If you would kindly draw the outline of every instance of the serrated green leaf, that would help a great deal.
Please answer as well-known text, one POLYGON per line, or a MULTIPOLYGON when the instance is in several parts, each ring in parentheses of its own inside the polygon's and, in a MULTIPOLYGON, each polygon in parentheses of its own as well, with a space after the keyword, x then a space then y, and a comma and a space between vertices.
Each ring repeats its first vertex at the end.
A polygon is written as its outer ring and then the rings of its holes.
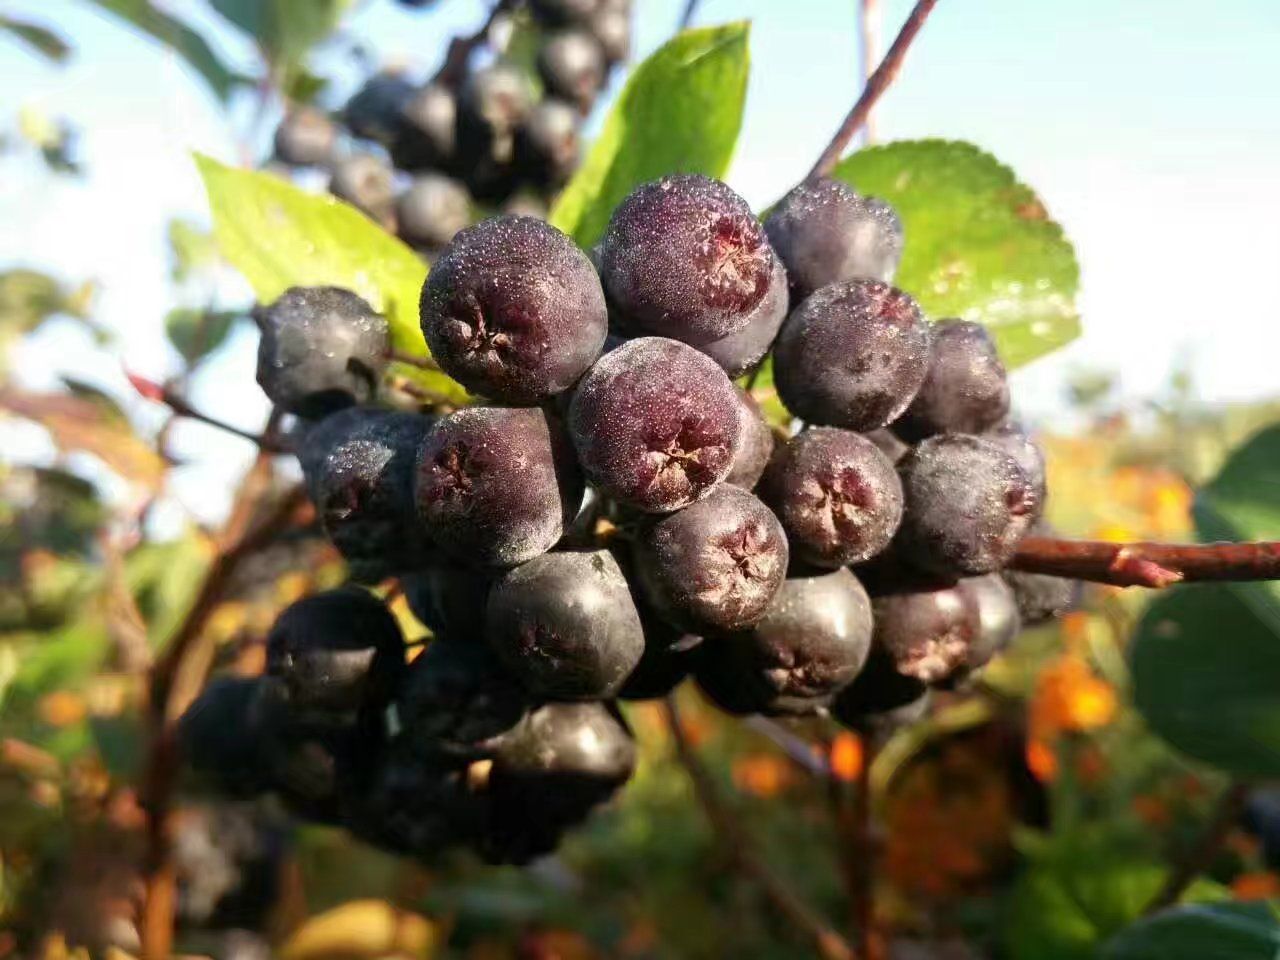
POLYGON ((669 173, 700 173, 721 178, 728 168, 741 126, 749 66, 749 23, 743 21, 718 27, 686 30, 667 42, 634 70, 579 170, 561 194, 550 215, 550 222, 587 248, 599 239, 615 206, 638 185, 669 173))
POLYGON ((1101 953, 1105 960, 1271 960, 1280 955, 1280 922, 1275 904, 1259 903, 1223 903, 1208 905, 1184 906, 1161 912, 1134 924, 1115 936, 1101 953))
POLYGON ((7 16, 0 15, 0 29, 11 34, 48 59, 58 63, 65 62, 71 51, 71 47, 63 38, 53 31, 43 26, 7 16))
POLYGON ((1280 690, 1274 680, 1280 673, 1280 644, 1271 625, 1237 591, 1223 585, 1194 585, 1169 591, 1150 606, 1139 625, 1131 649, 1135 704, 1154 731, 1184 753, 1238 776, 1280 776, 1280 690))
POLYGON ((220 100, 225 102, 237 85, 243 82, 242 78, 223 64, 201 35, 182 22, 159 9, 149 0, 90 0, 90 2, 124 20, 139 30, 158 40, 184 59, 206 82, 220 100))
MULTIPOLYGON (((428 269, 415 252, 352 207, 332 197, 309 194, 269 174, 229 167, 198 154, 196 160, 207 190, 214 223, 214 233, 224 257, 244 275, 261 301, 270 302, 291 286, 332 285, 346 287, 361 295, 388 318, 393 349, 402 354, 426 358, 429 354, 418 322, 418 297, 428 269)), ((396 369, 428 389, 459 402, 468 397, 460 385, 443 374, 401 364, 396 369)))
POLYGON ((239 311, 217 311, 188 308, 175 308, 166 315, 165 328, 167 337, 189 365, 193 365, 214 351, 224 343, 235 322, 245 315, 239 311))
POLYGON ((905 238, 904 255, 894 283, 915 296, 932 319, 955 317, 981 322, 992 331, 1005 364, 1015 368, 1064 345, 1079 336, 1080 326, 1075 304, 1079 273, 1073 247, 1032 190, 1017 181, 1012 171, 987 153, 963 141, 924 140, 897 142, 861 150, 841 162, 833 173, 859 191, 891 202, 903 221, 905 238))

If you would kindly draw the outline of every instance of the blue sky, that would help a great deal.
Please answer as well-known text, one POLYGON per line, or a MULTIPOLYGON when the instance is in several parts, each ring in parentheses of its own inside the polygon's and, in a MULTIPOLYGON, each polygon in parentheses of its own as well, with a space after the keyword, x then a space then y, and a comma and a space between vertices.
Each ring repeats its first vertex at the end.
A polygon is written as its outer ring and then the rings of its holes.
MULTIPOLYGON (((1082 267, 1084 338, 1015 378, 1016 397, 1033 416, 1053 417, 1066 371, 1082 365, 1116 370, 1129 396, 1158 392, 1175 363, 1190 363, 1203 401, 1217 403, 1280 394, 1275 277, 1280 266, 1280 3, 1275 0, 942 0, 877 114, 881 140, 934 136, 972 140, 997 155, 1037 190, 1076 245, 1082 267)), ((33 164, 0 159, 0 268, 19 263, 49 269, 73 281, 93 276, 103 284, 97 316, 120 335, 118 352, 133 370, 160 377, 177 362, 160 334, 160 319, 173 301, 163 229, 171 215, 203 216, 203 196, 188 155, 195 148, 233 161, 250 106, 239 102, 228 117, 179 61, 79 0, 10 0, 4 11, 59 25, 78 49, 67 68, 53 68, 0 38, 0 89, 6 90, 3 124, 24 104, 80 123, 88 175, 81 181, 51 178, 33 164)), ((858 75, 853 0, 703 0, 699 23, 751 18, 753 67, 745 126, 729 181, 757 206, 771 202, 806 170, 857 93, 858 75)), ((430 71, 449 36, 475 27, 487 5, 471 0, 444 0, 428 14, 403 12, 389 0, 367 0, 348 23, 386 61, 430 71)), ((191 424, 178 437, 180 450, 199 466, 179 473, 178 493, 201 517, 220 513, 227 485, 249 455, 243 443, 191 424)), ((15 366, 23 382, 40 387, 64 371, 119 386, 118 368, 104 364, 78 329, 56 324, 22 352, 15 366)), ((246 332, 199 388, 200 401, 251 427, 264 408, 252 376, 252 339, 246 332)), ((202 28, 229 62, 253 70, 248 44, 194 0, 170 0, 166 7, 202 28)), ((646 54, 671 34, 684 0, 637 0, 637 54, 646 54)), ((5 424, 0 444, 39 448, 39 436, 5 424)), ((886 0, 884 36, 891 40, 910 3, 886 0)), ((359 80, 351 63, 330 56, 344 94, 359 80)), ((228 303, 243 294, 232 284, 228 303)))

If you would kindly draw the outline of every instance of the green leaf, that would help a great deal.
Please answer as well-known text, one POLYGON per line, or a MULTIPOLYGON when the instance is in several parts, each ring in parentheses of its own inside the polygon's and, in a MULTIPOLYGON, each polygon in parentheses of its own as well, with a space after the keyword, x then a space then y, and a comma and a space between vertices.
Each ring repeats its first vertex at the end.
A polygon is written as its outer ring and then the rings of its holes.
POLYGON ((1113 938, 1102 952, 1103 960, 1271 960, 1280 955, 1280 926, 1275 905, 1263 903, 1224 903, 1209 905, 1185 906, 1167 910, 1137 922, 1113 938))
MULTIPOLYGON (((224 257, 244 275, 261 301, 269 303, 291 286, 336 285, 356 291, 389 319, 393 350, 424 359, 429 354, 418 322, 418 297, 428 270, 416 253, 354 208, 332 197, 309 194, 269 174, 232 168, 199 154, 196 158, 208 194, 214 222, 214 233, 224 257)), ((444 374, 399 364, 396 371, 457 402, 467 398, 463 388, 444 374)))
POLYGON ((170 341, 190 366, 194 365, 221 346, 229 334, 235 322, 244 316, 243 311, 215 311, 181 307, 170 310, 165 319, 166 333, 170 341))
POLYGON ((352 4, 352 0, 244 0, 212 0, 212 7, 233 24, 255 39, 272 65, 291 71, 313 46, 326 39, 333 31, 352 4))
POLYGON ((1280 776, 1280 690, 1274 680, 1280 673, 1280 645, 1274 630, 1236 590, 1221 585, 1195 585, 1170 591, 1151 605, 1138 627, 1131 649, 1135 704, 1154 731, 1184 753, 1238 776, 1280 776))
POLYGON ((168 222, 166 231, 172 259, 171 276, 175 282, 181 283, 213 268, 219 263, 217 244, 211 232, 187 220, 175 218, 168 222))
POLYGON ((667 42, 633 71, 579 170, 561 194, 550 215, 550 222, 587 248, 599 239, 615 206, 638 185, 666 174, 682 172, 722 177, 728 168, 741 126, 749 65, 749 23, 743 21, 719 27, 686 30, 667 42))
POLYGON ((992 331, 1005 363, 1012 369, 1069 343, 1081 330, 1074 301, 1080 275, 1072 246, 1032 190, 1017 181, 1012 171, 989 154, 968 143, 937 140, 897 142, 861 150, 841 162, 833 173, 862 193, 879 197, 893 204, 904 224, 905 248, 895 284, 915 296, 931 318, 959 317, 983 323, 992 331))
POLYGON ((220 100, 226 102, 234 88, 244 80, 224 65, 200 34, 156 7, 150 0, 91 0, 89 1, 120 18, 169 47, 199 73, 220 100))
POLYGON ((8 32, 48 59, 61 64, 66 61, 71 51, 69 44, 60 36, 46 27, 0 14, 0 29, 8 32))
POLYGON ((211 549, 206 539, 194 531, 188 531, 183 537, 166 542, 145 544, 134 549, 126 558, 124 573, 126 582, 148 627, 149 640, 154 649, 162 649, 188 612, 208 570, 211 560, 211 549))

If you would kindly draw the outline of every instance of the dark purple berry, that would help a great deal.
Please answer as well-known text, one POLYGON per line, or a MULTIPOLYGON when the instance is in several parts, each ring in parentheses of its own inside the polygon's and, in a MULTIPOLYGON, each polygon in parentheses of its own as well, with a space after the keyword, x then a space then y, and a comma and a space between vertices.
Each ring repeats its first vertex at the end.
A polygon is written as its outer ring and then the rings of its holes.
POLYGON ((452 165, 456 148, 457 102, 453 92, 438 84, 428 84, 415 92, 402 106, 398 137, 391 147, 391 153, 397 167, 410 171, 430 168, 446 168, 452 165))
POLYGON ((1046 575, 1007 570, 1004 575, 1014 592, 1022 622, 1028 626, 1036 626, 1057 618, 1077 607, 1080 603, 1082 588, 1080 581, 1046 575))
POLYGON ((592 16, 589 27, 591 31, 601 46, 609 63, 618 63, 628 59, 631 47, 631 29, 629 3, 606 0, 605 4, 592 16))
POLYGON ((796 557, 817 566, 835 567, 864 562, 885 550, 903 520, 903 488, 892 463, 871 441, 851 431, 817 427, 803 431, 776 452, 759 484, 760 495, 773 509, 786 530, 796 557))
POLYGON ((569 414, 570 433, 587 477, 607 495, 647 512, 669 512, 699 500, 728 475, 739 447, 741 432, 737 399, 732 382, 709 358, 683 343, 659 338, 643 338, 627 342, 598 360, 574 391, 569 414))
POLYGON ((556 188, 566 183, 578 166, 581 150, 579 127, 580 122, 577 110, 567 102, 546 98, 533 108, 518 130, 516 142, 516 162, 531 181, 545 188, 556 188))
POLYGON ((383 226, 389 226, 394 222, 394 172, 381 158, 368 154, 355 154, 336 162, 328 188, 333 195, 349 203, 383 226))
POLYGON ((1017 463, 992 441, 964 434, 946 434, 925 440, 900 462, 905 508, 899 541, 903 557, 919 568, 945 577, 976 575, 1003 568, 1036 517, 1039 504, 1032 481, 1017 463))
POLYGON ((337 133, 333 122, 323 111, 307 106, 300 106, 289 111, 275 132, 274 147, 275 156, 284 163, 294 166, 323 166, 331 161, 337 138, 337 133))
POLYGON ((765 421, 758 405, 748 392, 739 387, 734 387, 739 403, 739 415, 741 430, 739 449, 725 482, 749 490, 755 487, 764 471, 774 450, 775 440, 773 432, 765 421))
POLYGON ((793 290, 798 300, 830 284, 861 278, 891 282, 903 250, 903 227, 892 207, 877 198, 861 196, 844 183, 827 177, 806 181, 795 188, 778 203, 765 222, 765 228, 776 253, 785 262, 793 290))
POLYGON ((716 488, 709 496, 681 510, 651 521, 639 532, 635 544, 636 565, 647 600, 667 620, 692 631, 738 631, 754 626, 765 616, 782 585, 787 570, 789 554, 786 536, 776 516, 750 492, 727 484, 716 488))
POLYGON ((541 555, 499 577, 491 590, 486 613, 486 637, 507 670, 536 695, 559 700, 604 699, 615 695, 640 659, 646 644, 638 613, 622 571, 608 550, 586 552, 558 552, 541 555))
POLYGON ((543 43, 537 57, 538 72, 548 93, 573 103, 584 113, 588 112, 596 96, 603 86, 606 67, 605 52, 593 34, 581 29, 568 29, 551 34, 543 43))
POLYGON ((823 287, 801 302, 784 324, 775 345, 774 364, 775 383, 781 400, 794 415, 812 424, 835 426, 863 432, 882 427, 895 420, 910 405, 928 370, 930 331, 917 304, 910 296, 880 281, 862 279, 842 282, 823 287))
POLYGON ((697 676, 700 687, 729 713, 809 714, 825 705, 836 692, 854 679, 866 660, 872 637, 872 605, 858 579, 845 568, 829 572, 805 572, 787 578, 769 611, 753 630, 708 641, 699 654, 697 676))
POLYGON ((424 755, 406 747, 395 750, 378 768, 364 795, 355 798, 345 826, 356 836, 397 856, 411 855, 429 865, 437 864, 442 855, 459 846, 474 843, 483 831, 484 806, 468 785, 468 765, 434 755, 424 755))
POLYGON ((432 426, 418 459, 415 490, 418 515, 432 541, 462 560, 493 566, 515 566, 547 551, 559 540, 578 512, 583 494, 582 479, 559 424, 538 408, 467 407, 443 417, 432 426))
POLYGON ((641 659, 618 694, 620 700, 648 700, 663 697, 670 693, 694 671, 699 648, 703 642, 703 637, 685 633, 667 624, 661 618, 641 608, 641 617, 645 635, 645 650, 641 659))
POLYGON ((980 631, 979 610, 973 595, 954 586, 932 586, 913 582, 902 591, 879 596, 874 600, 875 644, 889 657, 898 673, 924 683, 932 683, 944 679, 965 663, 980 631))
POLYGON ((988 574, 980 577, 963 579, 958 584, 959 591, 969 594, 977 607, 979 628, 976 638, 970 647, 963 668, 967 673, 979 669, 1010 645, 1021 629, 1021 621, 1014 591, 999 574, 988 574))
POLYGON ((201 780, 223 795, 239 798, 253 797, 270 789, 270 773, 263 748, 263 735, 266 718, 261 706, 262 678, 222 676, 212 679, 180 718, 176 732, 178 751, 182 762, 201 780))
POLYGON ((910 450, 910 446, 886 427, 865 433, 866 438, 873 442, 890 461, 896 465, 910 450))
POLYGON ((437 260, 422 290, 420 305, 422 329, 434 356, 444 370, 470 390, 506 402, 526 404, 538 403, 570 387, 598 357, 607 332, 607 316, 601 285, 588 259, 569 238, 542 220, 505 216, 492 218, 460 232, 437 260))
POLYGON ((924 717, 929 707, 929 688, 919 680, 898 673, 891 658, 879 647, 873 646, 864 668, 853 681, 840 692, 831 705, 831 715, 841 724, 881 743, 898 729, 914 724, 924 717))
POLYGON ((904 415, 894 425, 895 432, 910 442, 941 433, 979 433, 1000 423, 1010 411, 1010 395, 1006 372, 988 332, 979 324, 966 321, 943 321, 935 326, 927 376, 904 415))
POLYGON ((715 360, 730 377, 736 378, 756 368, 771 348, 786 317, 789 303, 785 271, 780 261, 775 261, 774 273, 767 293, 754 310, 742 328, 720 339, 699 345, 699 349, 715 360))
POLYGON ((557 27, 587 23, 603 4, 600 0, 531 0, 530 7, 537 22, 542 26, 557 27))
POLYGON ((328 536, 356 573, 374 580, 409 568, 422 559, 427 550, 415 522, 413 490, 415 461, 431 420, 416 414, 365 407, 352 407, 325 418, 305 433, 298 451, 309 494, 328 536))
POLYGON ((387 361, 389 338, 387 321, 364 300, 349 290, 332 287, 293 287, 268 306, 258 306, 252 314, 262 332, 257 361, 257 380, 268 397, 283 409, 307 418, 320 418, 348 406, 369 401, 376 395, 378 384, 387 361))
POLYGON ((470 222, 470 197, 461 183, 443 175, 428 173, 415 178, 409 188, 397 201, 396 220, 399 235, 410 245, 419 249, 434 250, 444 246, 470 222))
POLYGON ((516 130, 531 108, 533 100, 528 81, 518 68, 499 63, 469 73, 458 99, 457 141, 460 169, 485 176, 489 175, 493 165, 509 164, 514 156, 514 141, 516 130))
POLYGON ((343 112, 343 117, 353 136, 375 141, 388 147, 395 142, 402 129, 404 108, 415 94, 415 88, 405 77, 391 73, 382 73, 373 75, 348 102, 343 112))
POLYGON ((990 440, 1002 449, 1017 462, 1031 480, 1032 485, 1036 492, 1040 511, 1043 511, 1047 498, 1047 482, 1045 456, 1040 446, 1024 428, 1016 422, 1008 421, 982 434, 984 438, 990 440))
POLYGON ((635 330, 699 345, 728 336, 744 327, 771 287, 775 258, 763 230, 744 200, 721 182, 699 175, 669 176, 641 186, 616 207, 601 245, 601 274, 609 296, 635 330))
POLYGON ((267 637, 267 673, 281 680, 292 707, 298 710, 351 711, 380 708, 389 699, 405 665, 404 643, 398 624, 380 599, 359 588, 345 588, 313 595, 299 600, 280 614, 267 637))
POLYGON ((468 641, 483 636, 485 607, 493 576, 491 569, 473 567, 453 561, 431 562, 422 569, 401 576, 400 581, 408 605, 414 616, 436 636, 468 641))

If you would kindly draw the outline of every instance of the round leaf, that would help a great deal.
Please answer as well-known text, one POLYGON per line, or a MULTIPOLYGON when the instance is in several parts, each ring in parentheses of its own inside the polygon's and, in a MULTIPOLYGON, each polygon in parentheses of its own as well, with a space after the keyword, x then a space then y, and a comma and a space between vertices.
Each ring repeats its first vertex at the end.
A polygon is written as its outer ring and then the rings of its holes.
POLYGON ((1274 906, 1266 904, 1224 904, 1181 907, 1165 911, 1135 923, 1112 939, 1102 952, 1105 960, 1253 960, 1270 960, 1280 954, 1280 927, 1274 906))

